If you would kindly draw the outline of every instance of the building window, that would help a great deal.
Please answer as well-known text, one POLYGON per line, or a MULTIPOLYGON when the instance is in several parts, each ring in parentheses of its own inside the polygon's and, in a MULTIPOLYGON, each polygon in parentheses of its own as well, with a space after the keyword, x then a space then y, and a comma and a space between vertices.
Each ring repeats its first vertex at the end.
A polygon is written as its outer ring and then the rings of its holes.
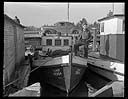
POLYGON ((76 30, 73 30, 72 34, 78 34, 80 33, 76 30))
POLYGON ((46 29, 45 34, 51 34, 53 33, 49 30, 47 30, 46 29))
POLYGON ((55 42, 55 46, 61 46, 61 40, 60 39, 56 39, 55 42))
POLYGON ((101 32, 104 32, 104 23, 101 23, 101 32))
POLYGON ((62 27, 63 26, 66 24, 62 22, 60 23, 62 27))
POLYGON ((47 39, 46 41, 46 45, 50 45, 51 47, 52 43, 52 39, 47 39))
POLYGON ((69 40, 68 39, 64 39, 64 46, 68 46, 69 44, 69 40))

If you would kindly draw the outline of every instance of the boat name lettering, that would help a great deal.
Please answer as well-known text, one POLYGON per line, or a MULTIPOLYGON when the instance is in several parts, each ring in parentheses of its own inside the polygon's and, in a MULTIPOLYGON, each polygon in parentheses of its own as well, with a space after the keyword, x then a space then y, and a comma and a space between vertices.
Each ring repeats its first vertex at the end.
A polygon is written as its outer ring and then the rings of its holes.
POLYGON ((81 70, 82 69, 77 69, 75 72, 76 75, 79 75, 81 70))
POLYGON ((53 70, 53 75, 58 76, 62 75, 61 71, 59 70, 61 69, 57 69, 53 70))

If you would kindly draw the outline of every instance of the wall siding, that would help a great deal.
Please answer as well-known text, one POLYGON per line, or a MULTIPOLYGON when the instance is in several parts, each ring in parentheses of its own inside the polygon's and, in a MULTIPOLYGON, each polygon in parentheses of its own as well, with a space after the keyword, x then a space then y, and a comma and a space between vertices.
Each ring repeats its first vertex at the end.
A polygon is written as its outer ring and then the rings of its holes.
POLYGON ((113 35, 109 35, 110 48, 109 51, 109 57, 116 58, 117 51, 116 47, 117 45, 116 41, 117 43, 117 39, 116 35, 112 34, 113 35))
POLYGON ((10 76, 14 68, 15 64, 15 57, 14 54, 15 50, 14 46, 15 48, 14 43, 14 32, 13 34, 14 30, 13 32, 13 27, 12 23, 7 20, 4 20, 4 65, 6 74, 7 74, 5 78, 7 81, 5 82, 9 82, 10 80, 10 76))
POLYGON ((125 54, 125 35, 123 34, 118 34, 117 37, 117 47, 116 45, 117 53, 116 58, 121 61, 124 62, 125 54))
POLYGON ((115 18, 114 19, 106 20, 101 22, 101 24, 104 23, 104 32, 101 32, 101 28, 100 31, 100 35, 105 35, 112 34, 116 34, 117 32, 117 20, 119 19, 115 18))
POLYGON ((100 54, 105 55, 106 55, 105 46, 105 35, 101 35, 100 38, 100 54))
POLYGON ((107 35, 102 35, 100 39, 101 43, 100 44, 100 54, 105 55, 107 56, 121 61, 124 62, 124 54, 125 56, 124 51, 125 53, 124 46, 125 45, 124 42, 125 42, 124 39, 124 34, 111 34, 107 35), (107 53, 106 46, 110 47, 108 49, 108 55, 107 53), (106 45, 107 43, 107 38, 109 38, 109 39, 108 43, 110 44, 106 45))
POLYGON ((15 68, 15 64, 20 62, 23 58, 24 60, 24 50, 25 52, 24 45, 24 41, 22 41, 25 39, 22 39, 22 40, 20 39, 24 37, 23 28, 13 22, 11 22, 13 21, 7 18, 4 18, 4 64, 3 64, 5 69, 4 70, 4 74, 3 78, 5 82, 5 85, 13 79, 11 78, 10 78, 12 73, 13 73, 15 68), (16 32, 16 36, 15 34, 16 32))
POLYGON ((101 34, 100 39, 100 54, 105 55, 106 55, 112 58, 119 59, 117 60, 124 61, 124 32, 122 31, 123 25, 122 27, 123 23, 124 17, 120 17, 118 18, 114 18, 109 20, 105 20, 100 23, 100 24, 104 23, 104 32, 101 32, 101 27, 100 30, 100 36, 101 34), (107 52, 106 47, 107 46, 108 46, 109 51, 108 54, 109 55, 107 55, 106 50, 107 52), (107 40, 106 42, 107 38, 107 35, 109 38, 108 42, 107 40), (105 44, 109 44, 107 45, 105 44))
POLYGON ((16 28, 17 32, 16 30, 17 34, 17 63, 20 63, 21 59, 24 57, 25 47, 24 49, 25 44, 24 46, 24 40, 23 42, 24 38, 23 40, 24 34, 24 32, 22 28, 18 27, 16 28))

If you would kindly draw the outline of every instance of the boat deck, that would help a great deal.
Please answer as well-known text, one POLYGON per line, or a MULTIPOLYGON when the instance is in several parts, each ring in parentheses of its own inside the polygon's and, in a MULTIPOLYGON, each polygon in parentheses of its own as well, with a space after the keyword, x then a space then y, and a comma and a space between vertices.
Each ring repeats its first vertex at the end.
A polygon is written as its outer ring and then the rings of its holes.
POLYGON ((105 61, 109 61, 107 60, 114 62, 124 63, 120 61, 109 57, 104 56, 99 54, 99 52, 90 52, 89 54, 89 58, 90 57, 98 59, 101 59, 105 61))
MULTIPOLYGON (((48 57, 44 57, 46 58, 41 57, 39 58, 40 59, 34 60, 33 61, 34 66, 48 66, 53 65, 51 66, 57 65, 61 65, 70 63, 69 62, 69 55, 64 55, 66 56, 54 57, 56 58, 48 57)), ((77 56, 73 56, 72 59, 72 63, 75 64, 79 65, 84 66, 86 65, 87 67, 87 60, 88 59, 77 56)))

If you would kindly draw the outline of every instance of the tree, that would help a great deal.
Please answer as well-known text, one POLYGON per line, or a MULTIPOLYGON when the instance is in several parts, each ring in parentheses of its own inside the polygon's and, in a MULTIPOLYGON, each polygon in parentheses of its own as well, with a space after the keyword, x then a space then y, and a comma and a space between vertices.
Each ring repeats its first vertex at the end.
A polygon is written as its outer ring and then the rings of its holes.
POLYGON ((79 21, 76 25, 82 32, 82 26, 80 22, 79 21))
POLYGON ((81 18, 83 19, 79 21, 76 25, 77 27, 83 31, 83 27, 84 25, 87 26, 88 24, 86 19, 85 18, 81 18))
POLYGON ((84 25, 88 25, 87 21, 84 17, 81 22, 83 26, 84 25))
POLYGON ((93 25, 93 28, 94 26, 97 30, 97 33, 99 33, 100 29, 100 24, 99 23, 95 21, 93 25))

